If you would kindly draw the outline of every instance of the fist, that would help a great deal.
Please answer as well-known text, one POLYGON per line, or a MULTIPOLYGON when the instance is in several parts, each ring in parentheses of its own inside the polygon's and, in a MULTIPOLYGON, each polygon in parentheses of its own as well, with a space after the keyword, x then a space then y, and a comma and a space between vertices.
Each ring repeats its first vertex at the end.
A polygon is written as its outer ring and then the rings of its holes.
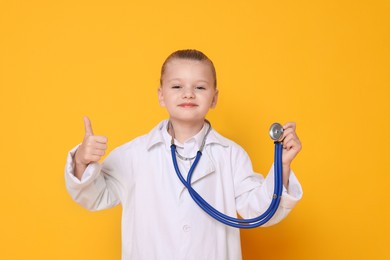
POLYGON ((293 160, 300 151, 302 147, 301 143, 296 133, 296 126, 295 122, 288 122, 283 126, 284 130, 283 135, 280 140, 283 140, 283 151, 282 160, 284 165, 290 165, 292 160, 293 160))
POLYGON ((107 146, 107 138, 104 136, 97 136, 93 134, 91 123, 88 117, 86 116, 84 117, 85 135, 82 143, 77 150, 75 156, 75 160, 76 164, 85 166, 92 162, 98 162, 105 153, 107 146))

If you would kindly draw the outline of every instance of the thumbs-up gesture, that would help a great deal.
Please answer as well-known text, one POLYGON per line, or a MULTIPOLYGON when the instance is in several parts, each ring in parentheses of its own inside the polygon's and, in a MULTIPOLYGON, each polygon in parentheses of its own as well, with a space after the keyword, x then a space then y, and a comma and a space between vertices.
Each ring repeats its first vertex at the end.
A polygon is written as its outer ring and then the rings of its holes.
POLYGON ((98 162, 105 153, 105 151, 107 148, 107 138, 104 136, 97 136, 93 134, 91 123, 88 117, 86 115, 84 118, 85 134, 84 139, 82 143, 77 150, 74 158, 76 163, 76 167, 86 168, 89 163, 94 162, 98 162))

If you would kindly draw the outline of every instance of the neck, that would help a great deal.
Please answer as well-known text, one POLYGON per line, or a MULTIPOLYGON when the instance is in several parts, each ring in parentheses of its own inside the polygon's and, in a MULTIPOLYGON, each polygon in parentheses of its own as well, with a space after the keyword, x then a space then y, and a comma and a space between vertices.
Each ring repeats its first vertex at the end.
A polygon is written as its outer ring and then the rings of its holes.
POLYGON ((185 122, 174 120, 171 117, 170 121, 173 127, 173 129, 169 129, 168 131, 171 136, 174 135, 176 140, 177 140, 181 143, 183 143, 195 135, 203 128, 204 124, 204 120, 195 122, 185 122))

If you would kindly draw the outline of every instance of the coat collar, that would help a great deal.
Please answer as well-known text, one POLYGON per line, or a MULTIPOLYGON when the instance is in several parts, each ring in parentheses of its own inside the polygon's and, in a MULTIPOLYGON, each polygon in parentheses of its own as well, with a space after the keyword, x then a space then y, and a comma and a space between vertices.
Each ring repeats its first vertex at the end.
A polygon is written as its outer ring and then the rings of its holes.
MULTIPOLYGON (((225 138, 212 129, 208 135, 206 141, 205 146, 203 150, 201 159, 200 159, 192 177, 191 184, 195 185, 199 182, 215 172, 215 166, 212 159, 207 151, 207 146, 211 144, 216 144, 225 147, 229 147, 229 141, 225 138)), ((166 132, 168 120, 161 121, 154 129, 153 128, 147 136, 147 150, 151 149, 157 145, 164 145, 168 153, 170 153, 171 139, 170 135, 166 132)), ((186 189, 184 185, 178 180, 175 190, 175 192, 179 198, 180 198, 183 193, 186 189)), ((203 139, 203 134, 206 132, 204 131, 199 137, 195 136, 195 139, 199 146, 203 139)), ((186 178, 188 173, 182 172, 183 177, 186 178)), ((173 164, 172 167, 172 174, 175 174, 173 164)), ((205 128, 201 129, 205 131, 205 128)))
MULTIPOLYGON (((169 151, 170 149, 171 142, 170 137, 167 133, 166 129, 167 129, 168 120, 162 120, 156 127, 151 130, 147 136, 147 150, 149 150, 154 146, 158 144, 165 144, 166 147, 169 151)), ((207 137, 205 146, 206 146, 210 144, 218 144, 224 146, 224 147, 228 147, 229 145, 228 141, 213 129, 212 129, 207 137)), ((195 138, 198 143, 202 141, 202 135, 200 138, 195 138)), ((201 130, 204 132, 204 128, 201 130)))

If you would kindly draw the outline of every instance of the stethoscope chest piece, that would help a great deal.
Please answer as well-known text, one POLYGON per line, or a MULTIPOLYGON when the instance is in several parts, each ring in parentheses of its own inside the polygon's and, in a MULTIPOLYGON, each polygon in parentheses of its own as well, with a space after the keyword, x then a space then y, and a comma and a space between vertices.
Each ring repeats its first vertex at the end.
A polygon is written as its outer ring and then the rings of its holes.
POLYGON ((269 133, 270 136, 272 140, 277 141, 279 141, 281 137, 283 134, 283 126, 281 124, 277 123, 273 123, 270 128, 269 133))

